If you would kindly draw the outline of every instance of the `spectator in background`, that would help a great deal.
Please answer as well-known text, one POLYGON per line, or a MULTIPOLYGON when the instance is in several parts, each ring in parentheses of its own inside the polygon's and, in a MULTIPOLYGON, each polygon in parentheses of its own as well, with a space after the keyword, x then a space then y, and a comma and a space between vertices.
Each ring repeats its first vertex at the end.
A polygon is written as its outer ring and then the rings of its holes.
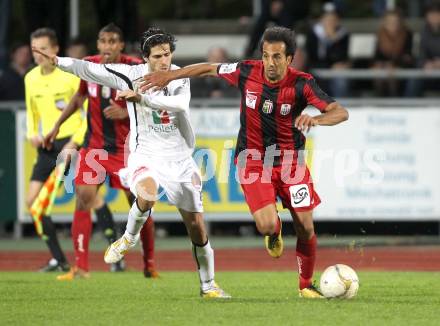
POLYGON ((309 71, 308 70, 308 65, 307 56, 305 50, 302 48, 298 47, 295 52, 293 61, 292 62, 290 66, 297 70, 305 72, 309 71))
POLYGON ((434 1, 429 5, 427 7, 425 17, 425 25, 423 30, 421 34, 420 51, 420 58, 421 66, 425 69, 440 69, 440 1, 434 1))
POLYGON ((7 38, 9 30, 10 8, 10 0, 0 0, 0 73, 3 68, 6 68, 7 45, 7 38))
POLYGON ((32 66, 32 58, 29 45, 24 43, 20 43, 12 47, 11 54, 11 60, 10 64, 0 75, 0 100, 5 101, 19 100, 24 101, 25 97, 24 84, 24 75, 29 71, 32 66))
MULTIPOLYGON (((341 25, 339 15, 334 4, 329 2, 324 4, 323 9, 323 13, 318 23, 314 25, 307 35, 306 44, 307 57, 308 57, 310 68, 323 68, 336 70, 349 68, 350 64, 348 56, 349 34, 347 30, 341 25)), ((320 83, 332 97, 346 97, 349 93, 349 83, 347 79, 343 78, 335 78, 330 81, 320 83)))
MULTIPOLYGON (((207 78, 205 79, 194 79, 191 83, 191 91, 194 97, 207 98, 237 97, 240 95, 236 88, 232 87, 225 81, 221 79, 213 78, 207 78)), ((207 56, 207 62, 212 63, 224 63, 229 61, 227 50, 221 47, 213 47, 209 49, 207 56)))
MULTIPOLYGON (((427 70, 440 69, 440 1, 433 1, 428 4, 425 10, 425 24, 420 36, 420 42, 419 57, 417 61, 417 66, 422 69, 427 70)), ((413 79, 408 82, 407 96, 412 97, 421 96, 425 88, 433 89, 438 91, 440 88, 440 84, 438 79, 431 79, 427 80, 419 79, 413 79)))
POLYGON ((256 19, 255 23, 252 28, 249 38, 249 42, 245 51, 245 57, 249 58, 253 56, 262 35, 269 22, 273 22, 277 25, 290 28, 298 21, 307 17, 309 9, 309 1, 277 0, 261 0, 261 13, 256 19))
POLYGON ((85 42, 79 38, 73 38, 68 44, 66 50, 66 56, 78 59, 82 59, 88 55, 88 48, 85 42))
MULTIPOLYGON (((377 42, 375 58, 373 67, 377 69, 391 70, 401 68, 408 68, 413 66, 414 62, 412 55, 412 32, 406 27, 401 14, 398 10, 389 10, 384 15, 379 29, 377 33, 377 42)), ((380 96, 391 96, 395 97, 401 95, 402 91, 402 84, 399 80, 392 78, 375 81, 376 93, 380 96)))

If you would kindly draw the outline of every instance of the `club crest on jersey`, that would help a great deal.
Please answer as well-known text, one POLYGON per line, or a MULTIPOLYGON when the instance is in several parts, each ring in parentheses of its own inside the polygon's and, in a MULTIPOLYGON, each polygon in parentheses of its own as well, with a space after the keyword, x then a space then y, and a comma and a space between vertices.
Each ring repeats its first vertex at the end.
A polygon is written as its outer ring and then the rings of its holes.
POLYGON ((281 105, 280 114, 284 116, 285 115, 289 114, 291 110, 291 105, 289 104, 283 104, 281 105))
POLYGON ((101 96, 106 99, 109 99, 111 95, 111 90, 110 88, 106 86, 102 86, 101 91, 101 96))
POLYGON ((91 82, 87 83, 88 91, 89 95, 93 97, 97 97, 98 87, 98 85, 94 83, 89 83, 91 82))
POLYGON ((55 101, 55 105, 57 109, 62 110, 66 108, 67 104, 64 99, 56 99, 55 101))
POLYGON ((255 109, 257 100, 257 97, 256 92, 251 92, 253 91, 246 90, 246 106, 250 108, 251 109, 255 109))
POLYGON ((273 110, 273 102, 270 100, 265 100, 264 104, 263 102, 262 111, 263 113, 270 114, 273 110))

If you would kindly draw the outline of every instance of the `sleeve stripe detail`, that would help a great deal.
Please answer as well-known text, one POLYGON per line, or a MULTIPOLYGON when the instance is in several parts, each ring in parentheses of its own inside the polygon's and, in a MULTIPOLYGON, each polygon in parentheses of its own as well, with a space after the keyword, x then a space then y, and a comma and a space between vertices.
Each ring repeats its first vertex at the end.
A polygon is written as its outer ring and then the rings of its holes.
MULTIPOLYGON (((121 73, 109 68, 105 65, 104 64, 105 69, 109 72, 115 75, 120 78, 127 83, 128 87, 132 90, 134 90, 133 84, 132 83, 130 79, 125 75, 121 73)), ((136 143, 135 152, 139 144, 138 139, 139 135, 138 128, 138 120, 137 113, 136 104, 137 103, 133 102, 134 109, 134 113, 136 126, 136 143)))

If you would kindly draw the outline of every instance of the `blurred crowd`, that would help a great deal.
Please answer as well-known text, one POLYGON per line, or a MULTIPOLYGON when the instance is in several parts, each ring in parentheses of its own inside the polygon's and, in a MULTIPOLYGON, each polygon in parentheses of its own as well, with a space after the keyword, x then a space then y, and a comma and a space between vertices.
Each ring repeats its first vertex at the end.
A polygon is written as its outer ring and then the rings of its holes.
MULTIPOLYGON (((398 69, 415 68, 427 71, 440 68, 440 0, 408 1, 405 14, 396 5, 393 9, 387 8, 387 0, 371 0, 372 12, 380 17, 380 22, 375 35, 376 43, 374 57, 367 62, 357 62, 349 56, 350 31, 344 24, 343 15, 346 4, 344 0, 320 3, 320 16, 313 20, 310 13, 310 1, 284 0, 254 0, 253 4, 259 8, 255 13, 250 29, 248 43, 244 45, 245 56, 241 58, 230 58, 226 48, 213 46, 206 55, 207 62, 225 62, 248 58, 257 58, 259 54, 258 45, 262 33, 269 24, 297 28, 298 22, 304 22, 306 16, 308 24, 302 29, 305 36, 305 43, 299 46, 293 62, 294 69, 311 72, 315 69, 328 69, 336 71, 353 68, 367 68, 391 71, 398 69), (419 14, 423 15, 423 27, 419 30, 410 30, 405 17, 419 14)), ((23 78, 27 71, 33 67, 32 53, 27 42, 11 42, 7 40, 8 29, 12 28, 8 22, 11 11, 11 0, 0 0, 0 101, 17 100, 24 100, 24 87, 23 78)), ((440 90, 439 79, 412 78, 408 79, 386 78, 369 81, 358 81, 344 77, 319 80, 326 92, 335 97, 349 97, 358 96, 359 83, 364 83, 363 87, 370 90, 368 95, 380 97, 419 97, 428 94, 437 94, 440 90)), ((44 0, 24 1, 27 33, 38 27, 51 26, 57 30, 64 53, 69 56, 80 58, 90 54, 87 41, 79 38, 71 40, 67 38, 67 0, 50 1, 44 0)), ((127 19, 138 11, 138 1, 102 0, 94 0, 93 4, 97 14, 97 23, 102 26, 110 22, 115 22, 122 27, 127 36, 128 51, 131 55, 136 54, 135 42, 138 36, 137 19, 127 19)), ((193 97, 216 98, 238 96, 237 91, 218 79, 205 79, 192 81, 193 97)), ((181 8, 187 8, 188 1, 175 1, 177 15, 186 16, 181 8)), ((215 0, 209 0, 210 8, 214 8, 215 0)), ((207 10, 207 18, 211 15, 207 10)))

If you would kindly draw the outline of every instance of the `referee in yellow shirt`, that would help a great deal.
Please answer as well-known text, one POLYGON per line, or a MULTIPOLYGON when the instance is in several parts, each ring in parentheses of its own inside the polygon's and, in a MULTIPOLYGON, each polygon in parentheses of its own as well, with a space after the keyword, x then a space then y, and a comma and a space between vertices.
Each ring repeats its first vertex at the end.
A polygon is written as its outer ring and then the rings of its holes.
MULTIPOLYGON (((77 149, 76 143, 81 145, 84 131, 82 125, 83 119, 79 111, 72 115, 62 126, 59 133, 50 150, 42 148, 43 135, 48 134, 78 88, 80 79, 57 68, 47 59, 38 53, 32 52, 37 66, 25 75, 25 83, 27 122, 27 138, 38 152, 38 156, 34 165, 26 201, 27 207, 30 208, 47 178, 55 167, 58 155, 64 149, 77 149)), ((43 216, 42 222, 44 238, 53 257, 40 271, 69 271, 69 265, 58 241, 54 224, 50 216, 43 216)), ((41 28, 34 31, 31 35, 31 46, 45 52, 57 54, 59 49, 56 33, 50 28, 41 28)))

